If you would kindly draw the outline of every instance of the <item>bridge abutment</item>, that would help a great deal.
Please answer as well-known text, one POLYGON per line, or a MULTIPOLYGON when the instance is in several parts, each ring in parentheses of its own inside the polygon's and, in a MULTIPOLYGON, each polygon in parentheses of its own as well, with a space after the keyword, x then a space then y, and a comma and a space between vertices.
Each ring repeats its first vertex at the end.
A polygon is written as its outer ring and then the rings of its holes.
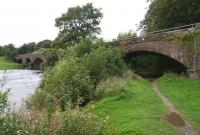
POLYGON ((193 74, 193 78, 198 79, 200 79, 200 40, 197 45, 196 53, 193 60, 193 69, 194 73, 193 74))

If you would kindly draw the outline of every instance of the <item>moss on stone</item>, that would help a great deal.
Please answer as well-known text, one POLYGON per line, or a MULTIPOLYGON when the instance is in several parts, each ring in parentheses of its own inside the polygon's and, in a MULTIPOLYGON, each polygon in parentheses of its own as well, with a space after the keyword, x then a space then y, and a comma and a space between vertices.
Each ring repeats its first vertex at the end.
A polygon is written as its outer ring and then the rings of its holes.
POLYGON ((196 52, 197 47, 197 43, 200 39, 200 30, 197 30, 193 32, 186 31, 188 32, 180 32, 172 34, 169 34, 164 36, 164 40, 171 41, 173 41, 181 45, 185 45, 184 46, 187 52, 188 62, 188 64, 186 65, 191 67, 193 63, 193 58, 196 52))

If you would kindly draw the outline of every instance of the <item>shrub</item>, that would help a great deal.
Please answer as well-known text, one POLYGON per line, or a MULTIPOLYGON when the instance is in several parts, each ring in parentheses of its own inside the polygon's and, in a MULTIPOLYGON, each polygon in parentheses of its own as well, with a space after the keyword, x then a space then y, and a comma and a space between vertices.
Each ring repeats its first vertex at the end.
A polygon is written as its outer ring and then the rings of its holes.
POLYGON ((4 92, 1 92, 0 90, 0 116, 3 114, 8 105, 8 91, 4 92))
POLYGON ((77 104, 77 105, 81 104, 85 102, 91 101, 94 90, 94 87, 87 70, 83 66, 77 58, 73 58, 75 59, 65 60, 61 61, 45 78, 43 90, 50 92, 48 93, 56 97, 56 99, 60 101, 63 107, 66 102, 70 102, 73 104, 77 104))
POLYGON ((73 110, 72 112, 68 112, 63 116, 62 120, 62 124, 61 128, 58 129, 57 134, 58 135, 65 135, 63 134, 70 135, 117 135, 117 133, 114 128, 110 125, 108 125, 107 121, 108 117, 102 117, 100 118, 93 114, 87 111, 85 111, 73 110))
POLYGON ((43 84, 40 90, 31 98, 33 102, 37 102, 39 103, 34 103, 40 107, 40 108, 48 105, 47 101, 47 97, 54 97, 55 104, 60 103, 62 110, 65 110, 65 106, 71 104, 74 106, 79 105, 83 106, 91 101, 95 100, 95 93, 96 87, 100 81, 112 76, 118 76, 122 75, 125 65, 122 59, 122 55, 118 49, 106 46, 102 41, 96 41, 87 40, 83 41, 72 49, 71 56, 64 59, 57 63, 53 69, 46 73, 44 79, 43 84))
POLYGON ((26 120, 22 117, 18 116, 18 114, 16 113, 7 113, 6 115, 0 118, 0 134, 3 135, 29 135, 31 134, 31 130, 27 123, 26 124, 26 120))
POLYGON ((103 46, 100 46, 89 54, 82 58, 83 63, 86 68, 87 69, 89 70, 89 74, 94 83, 95 87, 100 81, 107 78, 111 76, 118 76, 122 75, 123 72, 125 67, 124 61, 122 60, 122 56, 119 50, 115 48, 103 46))
POLYGON ((30 129, 24 118, 25 117, 19 117, 21 116, 14 112, 10 112, 10 109, 8 105, 8 91, 4 92, 0 92, 0 126, 0 135, 29 135, 31 134, 30 129))

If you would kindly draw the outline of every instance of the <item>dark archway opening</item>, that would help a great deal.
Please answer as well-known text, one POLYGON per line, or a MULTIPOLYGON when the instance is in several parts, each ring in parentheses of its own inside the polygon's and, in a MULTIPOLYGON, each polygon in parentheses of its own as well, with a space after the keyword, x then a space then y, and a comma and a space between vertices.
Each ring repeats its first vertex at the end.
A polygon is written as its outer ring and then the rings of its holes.
POLYGON ((187 67, 185 66, 181 63, 172 58, 169 57, 158 53, 150 52, 130 52, 132 53, 128 53, 125 57, 125 61, 128 65, 134 72, 135 73, 145 78, 156 78, 160 77, 164 74, 167 73, 186 74, 187 74, 187 67))
POLYGON ((17 62, 18 63, 22 64, 23 60, 22 62, 22 59, 18 59, 17 62))
POLYGON ((28 57, 25 62, 26 62, 25 68, 30 69, 31 69, 31 61, 28 57))
POLYGON ((44 63, 42 59, 39 58, 35 59, 35 60, 32 65, 32 69, 35 70, 42 70, 43 68, 43 63, 44 63))

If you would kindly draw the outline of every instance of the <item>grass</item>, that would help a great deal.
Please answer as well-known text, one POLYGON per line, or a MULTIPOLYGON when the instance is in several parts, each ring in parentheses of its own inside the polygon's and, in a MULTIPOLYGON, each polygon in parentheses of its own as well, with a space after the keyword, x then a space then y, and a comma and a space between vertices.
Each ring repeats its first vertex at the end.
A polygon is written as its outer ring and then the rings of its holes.
POLYGON ((9 69, 16 69, 20 68, 20 64, 16 63, 15 63, 11 60, 5 57, 0 57, 0 70, 9 69))
POLYGON ((111 82, 111 86, 106 89, 106 93, 101 100, 95 103, 94 112, 98 115, 103 113, 109 117, 108 121, 116 126, 119 130, 119 135, 175 135, 176 133, 175 129, 168 122, 164 120, 166 115, 168 111, 165 107, 160 99, 152 89, 148 81, 144 80, 136 80, 129 77, 124 79, 119 81, 119 80, 111 82))
POLYGON ((161 90, 164 94, 166 96, 173 102, 177 109, 182 113, 183 117, 191 123, 198 131, 200 134, 200 80, 196 80, 190 79, 186 77, 182 76, 178 76, 170 74, 168 74, 157 80, 157 82, 160 86, 161 90))

